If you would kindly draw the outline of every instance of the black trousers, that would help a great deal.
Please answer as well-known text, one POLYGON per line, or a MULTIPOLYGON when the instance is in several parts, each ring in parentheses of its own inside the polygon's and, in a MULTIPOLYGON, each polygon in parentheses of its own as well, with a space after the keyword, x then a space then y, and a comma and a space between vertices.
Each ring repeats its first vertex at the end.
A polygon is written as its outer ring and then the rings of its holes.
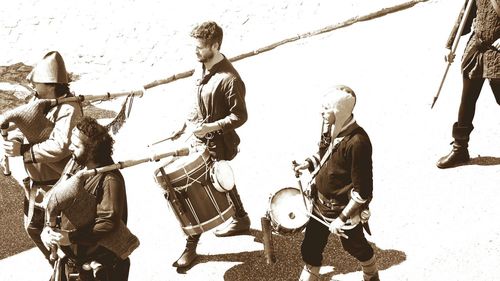
POLYGON ((130 259, 128 258, 124 260, 119 260, 113 264, 106 265, 100 270, 96 272, 96 276, 94 276, 92 270, 87 271, 85 270, 79 270, 79 276, 81 281, 124 281, 128 280, 129 271, 130 267, 130 259))
MULTIPOLYGON (((470 131, 472 131, 472 123, 475 113, 476 107, 476 103, 481 92, 481 90, 485 80, 484 78, 477 78, 471 79, 464 75, 463 78, 463 85, 461 101, 458 114, 458 120, 457 122, 459 127, 463 127, 470 128, 470 131)), ((489 79, 490 86, 497 102, 500 106, 500 79, 489 79)))
MULTIPOLYGON (((303 261, 308 264, 314 266, 321 266, 322 264, 324 248, 327 244, 329 236, 331 233, 326 226, 311 218, 306 227, 304 239, 301 246, 301 252, 303 261)), ((362 225, 358 224, 356 227, 350 230, 346 230, 345 233, 350 239, 339 237, 344 250, 354 257, 359 261, 366 261, 372 258, 374 254, 373 249, 364 236, 362 225)))

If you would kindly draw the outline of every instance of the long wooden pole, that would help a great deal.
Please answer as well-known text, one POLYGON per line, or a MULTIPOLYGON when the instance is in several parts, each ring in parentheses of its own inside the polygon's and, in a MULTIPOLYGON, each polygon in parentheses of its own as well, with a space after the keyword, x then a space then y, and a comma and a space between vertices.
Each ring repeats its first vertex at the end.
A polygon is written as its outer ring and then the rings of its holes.
POLYGON ((171 156, 185 156, 189 154, 189 148, 185 147, 186 148, 181 148, 177 150, 164 153, 158 154, 148 157, 140 159, 130 160, 117 162, 117 163, 102 167, 83 171, 83 176, 91 176, 113 170, 126 168, 137 165, 142 163, 156 161, 163 158, 171 156))
MULTIPOLYGON (((234 62, 272 50, 279 46, 302 39, 307 38, 329 32, 338 29, 349 26, 355 23, 365 21, 384 16, 388 14, 409 8, 421 2, 425 2, 429 0, 414 0, 383 9, 361 16, 356 16, 342 22, 324 27, 320 29, 304 33, 288 38, 282 40, 258 49, 238 55, 229 59, 229 61, 234 62)), ((157 86, 173 82, 174 81, 192 76, 194 72, 194 68, 190 70, 178 73, 166 78, 153 81, 143 86, 146 90, 157 86)))
POLYGON ((98 95, 80 95, 72 97, 61 98, 55 99, 51 99, 51 106, 54 106, 62 103, 75 102, 91 101, 98 100, 107 100, 123 96, 137 96, 142 97, 145 91, 141 90, 137 90, 135 91, 131 91, 114 93, 110 93, 98 95))
MULTIPOLYGON (((464 12, 457 32, 454 38, 453 44, 449 54, 448 57, 450 57, 455 56, 456 50, 458 46, 460 38, 466 23, 472 7, 473 5, 474 0, 468 0, 468 2, 464 12)), ((440 82, 437 93, 436 94, 433 99, 433 101, 431 105, 431 109, 433 108, 439 96, 443 86, 445 80, 447 76, 447 74, 452 63, 448 58, 444 73, 440 82)))

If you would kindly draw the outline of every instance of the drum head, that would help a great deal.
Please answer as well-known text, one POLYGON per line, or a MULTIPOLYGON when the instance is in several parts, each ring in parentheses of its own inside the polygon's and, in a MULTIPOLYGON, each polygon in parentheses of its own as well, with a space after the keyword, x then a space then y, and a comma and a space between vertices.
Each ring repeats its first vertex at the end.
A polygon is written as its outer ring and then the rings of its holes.
MULTIPOLYGON (((208 150, 204 148, 204 150, 192 152, 188 156, 174 157, 173 159, 169 159, 165 162, 162 162, 161 167, 163 167, 166 175, 168 176, 172 185, 176 186, 178 182, 187 178, 191 174, 197 172, 195 171, 204 170, 208 171, 212 161, 208 150)), ((161 184, 164 180, 161 176, 160 169, 155 170, 156 181, 161 184)))
POLYGON ((227 161, 221 160, 223 161, 218 161, 214 163, 211 172, 211 178, 215 188, 220 192, 225 192, 229 191, 233 189, 235 185, 234 175, 231 167, 227 161))
POLYGON ((203 152, 193 152, 186 156, 177 157, 174 161, 168 164, 164 169, 166 174, 170 174, 174 172, 182 169, 190 164, 195 162, 200 156, 203 152))
POLYGON ((287 187, 280 190, 271 197, 269 214, 273 224, 277 224, 279 228, 283 227, 289 230, 294 230, 302 228, 306 224, 309 219, 308 213, 310 212, 311 206, 309 200, 305 200, 309 207, 305 208, 303 196, 298 188, 287 187))

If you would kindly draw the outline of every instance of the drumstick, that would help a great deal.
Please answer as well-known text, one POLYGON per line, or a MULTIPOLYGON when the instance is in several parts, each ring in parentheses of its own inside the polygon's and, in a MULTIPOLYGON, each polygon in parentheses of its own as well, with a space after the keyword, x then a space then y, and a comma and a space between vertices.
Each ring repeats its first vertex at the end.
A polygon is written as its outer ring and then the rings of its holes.
MULTIPOLYGON (((305 209, 304 212, 305 214, 326 226, 326 227, 330 228, 330 224, 314 215, 312 212, 308 212, 307 209, 307 205, 305 195, 300 178, 300 172, 296 170, 295 174, 302 196, 304 204, 305 209)), ((346 234, 342 233, 339 235, 347 239, 348 239, 348 236, 346 234)), ((294 160, 293 159, 292 164, 297 165, 297 162, 294 160)))
MULTIPOLYGON (((305 214, 319 222, 325 226, 329 228, 330 228, 330 224, 328 223, 322 219, 316 216, 311 212, 306 211, 308 210, 303 210, 304 214, 305 214)), ((339 235, 346 239, 348 239, 348 236, 344 233, 342 233, 339 235)))
MULTIPOLYGON (((298 184, 300 189, 304 204, 304 205, 307 210, 307 204, 304 191, 302 185, 300 178, 300 171, 295 171, 295 176, 297 179, 298 184)), ((298 164, 294 159, 292 162, 293 165, 298 165, 298 164)))
MULTIPOLYGON (((147 147, 151 147, 152 146, 168 140, 176 138, 179 135, 185 130, 186 126, 186 122, 184 122, 183 127, 179 130, 175 131, 167 137, 163 139, 159 140, 147 145, 147 147)), ((200 124, 203 124, 210 116, 209 114, 205 119, 200 122, 200 124)), ((186 140, 190 138, 193 134, 195 132, 191 132, 187 139, 186 140)))
POLYGON ((178 136, 184 131, 186 127, 186 123, 184 121, 182 128, 176 131, 172 132, 172 134, 167 137, 163 139, 159 140, 147 145, 147 147, 151 147, 152 146, 168 140, 170 140, 178 136))
MULTIPOLYGON (((205 119, 202 120, 197 126, 198 126, 206 122, 210 116, 210 114, 208 114, 205 119)), ((194 134, 194 130, 193 131, 192 130, 190 134, 186 139, 186 141, 191 138, 194 134)))

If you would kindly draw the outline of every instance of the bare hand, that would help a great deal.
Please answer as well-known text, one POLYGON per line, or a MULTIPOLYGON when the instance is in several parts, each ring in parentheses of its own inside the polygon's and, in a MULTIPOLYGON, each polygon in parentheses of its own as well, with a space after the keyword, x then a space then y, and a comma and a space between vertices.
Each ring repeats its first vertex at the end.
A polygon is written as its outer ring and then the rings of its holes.
POLYGON ((340 237, 342 237, 348 239, 348 236, 345 234, 343 229, 342 228, 345 224, 340 218, 336 218, 330 225, 329 230, 334 234, 340 237))
POLYGON ((50 242, 51 245, 67 246, 71 244, 70 240, 69 239, 69 233, 66 231, 60 231, 49 228, 50 242))
POLYGON ((297 163, 296 162, 292 164, 292 168, 295 172, 299 172, 300 170, 304 170, 309 168, 309 162, 305 161, 299 164, 297 163))
POLYGON ((12 157, 20 156, 21 155, 20 150, 21 152, 21 143, 17 141, 12 141, 8 140, 6 141, 2 141, 2 145, 4 150, 4 154, 7 156, 12 157))
POLYGON ((50 227, 45 227, 42 231, 40 235, 41 240, 46 248, 49 249, 52 245, 52 241, 50 233, 51 229, 50 227))
POLYGON ((207 124, 201 124, 200 126, 196 127, 193 131, 194 135, 197 137, 201 138, 205 136, 209 131, 206 125, 207 124))
POLYGON ((219 125, 216 123, 203 123, 201 124, 193 130, 194 135, 199 138, 205 137, 207 134, 220 129, 219 125))
POLYGON ((445 56, 445 61, 451 63, 449 64, 453 63, 456 56, 453 52, 447 49, 447 54, 445 56))

